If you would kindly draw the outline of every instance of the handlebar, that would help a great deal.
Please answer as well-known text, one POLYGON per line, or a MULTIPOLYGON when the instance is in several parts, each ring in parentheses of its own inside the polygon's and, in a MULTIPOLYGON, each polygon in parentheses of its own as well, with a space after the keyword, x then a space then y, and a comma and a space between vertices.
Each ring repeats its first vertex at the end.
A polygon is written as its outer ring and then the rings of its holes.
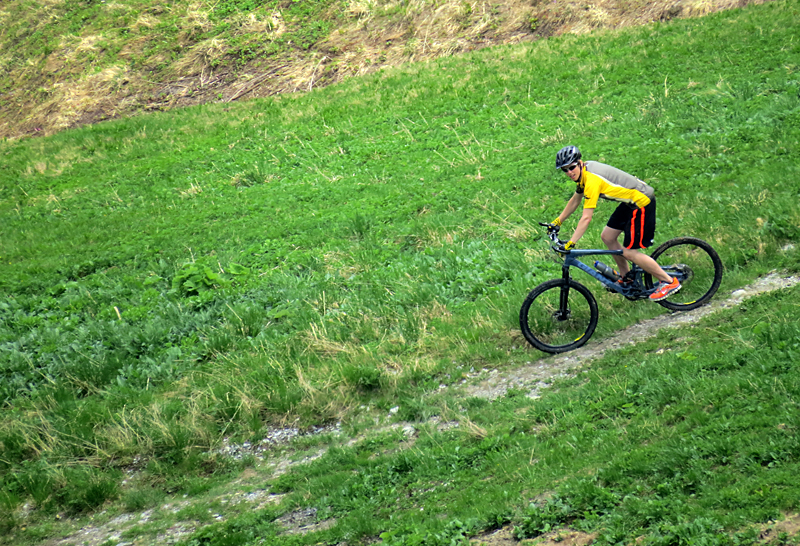
POLYGON ((553 224, 547 223, 539 222, 540 225, 547 228, 547 235, 551 242, 551 249, 557 253, 566 256, 574 253, 574 256, 579 257, 591 255, 623 255, 624 250, 611 250, 589 249, 583 249, 579 250, 575 249, 565 251, 564 246, 568 241, 563 240, 558 237, 559 228, 553 224))
POLYGON ((563 249, 563 245, 569 241, 561 240, 558 236, 558 229, 553 229, 556 227, 552 224, 548 223, 539 222, 540 225, 547 228, 547 232, 548 238, 552 241, 551 248, 556 252, 562 254, 568 254, 571 252, 563 249))

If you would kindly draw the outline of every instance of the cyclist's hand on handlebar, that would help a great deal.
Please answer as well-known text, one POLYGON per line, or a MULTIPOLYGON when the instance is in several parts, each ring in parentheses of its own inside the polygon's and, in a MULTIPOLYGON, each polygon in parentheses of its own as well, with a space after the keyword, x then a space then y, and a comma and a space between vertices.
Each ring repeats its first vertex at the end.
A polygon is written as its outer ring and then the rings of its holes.
POLYGON ((568 241, 560 246, 559 250, 564 252, 568 252, 575 249, 576 248, 576 244, 572 241, 568 241))
POLYGON ((547 229, 548 234, 553 233, 558 233, 560 230, 560 225, 558 225, 551 223, 547 223, 549 224, 543 224, 547 229))

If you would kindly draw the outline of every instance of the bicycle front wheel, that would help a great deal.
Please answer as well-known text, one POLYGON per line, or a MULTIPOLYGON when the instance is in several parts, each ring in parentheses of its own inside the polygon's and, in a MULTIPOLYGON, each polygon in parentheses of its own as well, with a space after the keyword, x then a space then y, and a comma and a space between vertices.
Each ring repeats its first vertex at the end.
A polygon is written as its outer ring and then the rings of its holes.
MULTIPOLYGON (((688 237, 679 237, 665 242, 654 251, 651 256, 670 276, 677 277, 681 283, 680 291, 657 303, 671 310, 682 311, 694 309, 701 306, 709 301, 719 288, 723 274, 723 268, 721 260, 715 250, 706 242, 700 239, 688 237)), ((645 286, 649 289, 653 288, 655 280, 649 274, 644 275, 645 286)))
POLYGON ((555 354, 573 350, 585 344, 593 334, 598 322, 598 310, 595 298, 587 288, 573 280, 555 279, 543 283, 530 292, 526 298, 520 311, 520 323, 522 332, 526 340, 537 349, 548 353, 555 354))

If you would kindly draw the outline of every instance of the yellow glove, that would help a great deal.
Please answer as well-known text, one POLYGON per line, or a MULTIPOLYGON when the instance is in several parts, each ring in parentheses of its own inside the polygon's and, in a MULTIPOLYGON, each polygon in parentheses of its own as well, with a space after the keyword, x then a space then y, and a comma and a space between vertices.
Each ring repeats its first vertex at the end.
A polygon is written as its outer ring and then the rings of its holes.
POLYGON ((572 241, 568 241, 564 246, 564 250, 567 251, 568 251, 572 250, 576 248, 576 244, 572 241))
POLYGON ((562 224, 560 217, 558 217, 551 222, 554 226, 560 227, 562 224))

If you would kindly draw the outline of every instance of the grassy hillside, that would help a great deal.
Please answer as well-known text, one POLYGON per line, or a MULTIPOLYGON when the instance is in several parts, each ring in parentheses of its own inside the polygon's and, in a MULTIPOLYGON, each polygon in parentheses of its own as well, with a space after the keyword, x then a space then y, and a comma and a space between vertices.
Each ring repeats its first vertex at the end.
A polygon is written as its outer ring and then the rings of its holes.
MULTIPOLYGON (((559 272, 534 225, 559 213, 572 188, 553 167, 555 151, 568 142, 579 144, 586 156, 619 166, 652 183, 659 194, 658 243, 676 235, 697 235, 716 246, 727 269, 722 291, 729 291, 772 269, 797 269, 800 216, 796 206, 800 135, 799 4, 791 0, 633 29, 481 50, 464 57, 382 71, 303 95, 200 107, 104 123, 40 139, 0 143, 0 378, 0 519, 7 543, 34 543, 63 532, 53 518, 157 507, 167 495, 199 497, 256 461, 233 462, 216 452, 225 439, 259 441, 272 426, 340 423, 348 436, 367 435, 353 446, 331 436, 316 441, 333 444, 323 459, 275 478, 264 474, 257 485, 286 495, 278 506, 235 514, 190 538, 190 543, 248 543, 275 534, 279 517, 307 507, 334 525, 315 534, 280 538, 285 544, 362 543, 381 533, 388 544, 451 544, 490 527, 513 522, 523 538, 566 523, 597 532, 601 542, 724 543, 735 533, 745 543, 752 525, 796 508, 797 422, 797 293, 764 298, 745 310, 605 358, 590 374, 536 401, 512 394, 495 404, 459 399, 440 386, 457 385, 470 369, 515 367, 541 358, 518 334, 517 313, 527 290, 559 272), (458 432, 425 431, 412 448, 395 434, 369 433, 370 422, 392 420, 462 419, 458 432)), ((598 296, 602 314, 598 337, 665 311, 647 302, 632 303, 601 291, 585 279, 598 296)), ((205 505, 138 531, 147 535, 174 518, 211 523, 205 505)), ((599 244, 599 221, 581 243, 599 244)))
POLYGON ((189 2, 78 0, 5 0, 0 7, 0 139, 42 135, 111 118, 204 103, 237 101, 315 88, 391 66, 434 59, 487 46, 528 41, 565 32, 578 33, 708 13, 748 4, 751 0, 691 0, 647 2, 601 0, 590 5, 576 0, 561 0, 557 2, 428 0, 193 0, 189 2))

